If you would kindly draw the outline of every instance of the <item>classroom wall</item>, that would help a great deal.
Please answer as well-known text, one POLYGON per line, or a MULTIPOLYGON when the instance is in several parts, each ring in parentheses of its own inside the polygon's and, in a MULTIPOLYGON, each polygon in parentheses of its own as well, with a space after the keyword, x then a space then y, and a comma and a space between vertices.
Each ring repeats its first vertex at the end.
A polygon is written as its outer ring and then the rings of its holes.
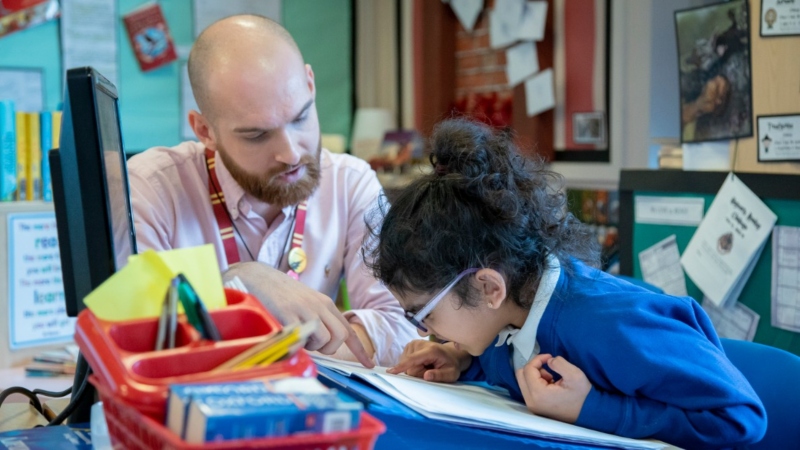
MULTIPOLYGON (((352 116, 352 15, 351 0, 293 0, 282 2, 282 23, 295 37, 307 63, 314 69, 317 88, 317 106, 323 133, 334 133, 349 136, 352 116)), ((180 135, 180 64, 176 62, 146 73, 139 70, 123 25, 120 19, 118 32, 120 116, 126 150, 134 153, 155 145, 173 145, 183 140, 180 135)), ((0 38, 0 67, 41 68, 44 72, 46 87, 46 107, 51 110, 59 108, 62 101, 62 73, 58 21, 53 21, 0 38)), ((193 41, 192 16, 192 2, 185 0, 159 0, 176 46, 187 51, 193 41)), ((146 0, 117 0, 117 14, 122 15, 144 4, 146 0)))

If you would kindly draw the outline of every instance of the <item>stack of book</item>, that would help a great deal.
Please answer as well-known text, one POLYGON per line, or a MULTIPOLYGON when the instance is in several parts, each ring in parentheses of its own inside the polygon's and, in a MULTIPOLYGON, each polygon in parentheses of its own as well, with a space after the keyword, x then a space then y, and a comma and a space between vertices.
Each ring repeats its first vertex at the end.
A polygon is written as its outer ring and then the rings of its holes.
POLYGON ((683 149, 679 140, 671 138, 654 138, 653 143, 659 147, 658 156, 658 167, 661 169, 683 169, 683 149))
POLYGON ((70 345, 63 349, 51 350, 42 352, 34 356, 32 362, 25 366, 26 376, 51 377, 66 375, 74 375, 79 351, 77 345, 70 345))
POLYGON ((0 201, 24 201, 39 200, 52 201, 52 188, 49 165, 47 154, 49 150, 59 146, 62 113, 58 111, 30 112, 16 111, 12 101, 0 100, 0 201))
POLYGON ((264 380, 211 384, 187 384, 171 386, 167 409, 167 427, 188 443, 199 443, 230 440, 288 436, 306 433, 321 433, 344 432, 358 428, 363 407, 361 403, 338 391, 329 389, 314 378, 290 377, 271 381, 264 380))

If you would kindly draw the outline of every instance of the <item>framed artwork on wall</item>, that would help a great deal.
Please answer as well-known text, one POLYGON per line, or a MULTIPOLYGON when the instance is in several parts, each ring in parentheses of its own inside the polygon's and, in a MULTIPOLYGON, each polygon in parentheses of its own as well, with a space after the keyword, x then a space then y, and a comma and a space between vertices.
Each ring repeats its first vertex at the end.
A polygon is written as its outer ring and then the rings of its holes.
POLYGON ((610 29, 610 0, 553 0, 553 20, 554 48, 553 65, 555 100, 553 133, 554 157, 555 161, 609 162, 609 123, 610 113, 609 104, 610 80, 609 61, 610 29))
POLYGON ((687 143, 748 137, 753 135, 749 18, 747 0, 733 0, 727 2, 678 11, 675 14, 676 31, 679 61, 681 143, 687 143))

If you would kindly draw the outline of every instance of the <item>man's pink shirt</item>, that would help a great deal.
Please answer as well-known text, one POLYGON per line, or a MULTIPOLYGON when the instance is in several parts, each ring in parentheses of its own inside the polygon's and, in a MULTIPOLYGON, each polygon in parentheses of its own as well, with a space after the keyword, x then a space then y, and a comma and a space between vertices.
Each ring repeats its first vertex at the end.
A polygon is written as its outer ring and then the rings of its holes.
MULTIPOLYGON (((390 366, 396 363, 406 343, 418 336, 413 326, 405 320, 401 306, 385 287, 370 274, 363 261, 360 250, 366 230, 365 219, 377 204, 381 188, 376 176, 367 163, 349 155, 333 154, 323 148, 321 155, 321 174, 320 185, 308 200, 303 247, 307 255, 307 268, 298 276, 304 284, 332 298, 336 297, 342 273, 346 278, 352 311, 345 314, 349 321, 363 324, 370 336, 376 349, 376 360, 379 365, 390 366)), ((218 227, 209 198, 208 179, 203 144, 188 140, 174 147, 154 147, 130 159, 128 167, 138 251, 149 249, 162 250, 194 246, 214 243, 221 271, 227 270, 228 265, 218 227)), ((251 261, 242 239, 257 260, 286 272, 288 268, 287 258, 294 217, 294 206, 287 206, 269 226, 259 213, 269 206, 244 193, 217 156, 215 169, 231 216, 238 232, 236 237, 241 261, 251 261)))

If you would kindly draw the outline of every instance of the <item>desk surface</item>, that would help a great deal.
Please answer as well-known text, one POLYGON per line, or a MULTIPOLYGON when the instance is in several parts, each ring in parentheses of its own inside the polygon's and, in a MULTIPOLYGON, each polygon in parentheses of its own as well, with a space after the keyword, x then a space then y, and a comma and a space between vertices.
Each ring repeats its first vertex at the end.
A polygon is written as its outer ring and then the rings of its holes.
MULTIPOLYGON (((39 389, 56 392, 64 390, 72 386, 73 380, 73 376, 43 377, 30 377, 26 376, 23 366, 7 369, 0 369, 0 391, 13 386, 18 386, 26 388, 30 390, 39 389)), ((23 395, 13 394, 5 401, 10 402, 27 402, 27 398, 23 395)), ((45 400, 50 397, 41 396, 45 400)))

